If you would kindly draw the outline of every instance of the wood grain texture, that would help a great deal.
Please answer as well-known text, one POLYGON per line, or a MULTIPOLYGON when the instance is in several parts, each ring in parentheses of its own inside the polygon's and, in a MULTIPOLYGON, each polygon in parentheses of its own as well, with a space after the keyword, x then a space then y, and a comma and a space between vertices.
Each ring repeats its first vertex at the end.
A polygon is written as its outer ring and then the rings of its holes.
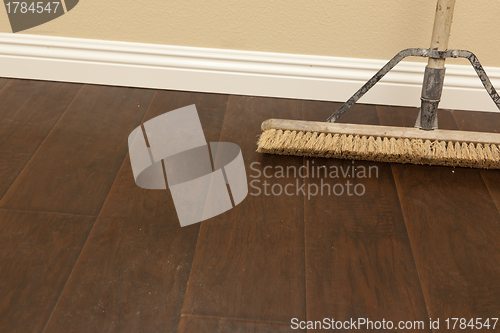
POLYGON ((152 90, 128 88, 85 85, 71 105, 58 122, 0 203, 0 207, 40 211, 49 211, 90 215, 96 216, 99 212, 120 167, 127 153, 127 139, 130 132, 139 125, 154 94, 152 90))
POLYGON ((456 110, 452 110, 451 113, 458 126, 459 129, 465 131, 487 132, 496 133, 500 133, 500 113, 494 112, 463 111, 456 110))
MULTIPOLYGON (((500 306, 500 216, 478 169, 402 165, 392 166, 414 255, 430 317, 444 320, 451 317, 476 318, 498 317, 498 310, 500 306)), ((382 124, 411 126, 415 118, 402 108, 377 106, 382 124)), ((449 111, 440 111, 439 127, 454 129, 456 125, 449 111)))
POLYGON ((182 314, 223 317, 259 321, 267 321, 289 323, 292 317, 305 319, 303 195, 281 196, 258 194, 257 188, 264 192, 264 182, 283 185, 291 182, 295 184, 296 179, 277 178, 267 179, 263 175, 259 176, 257 170, 262 171, 264 167, 291 166, 297 168, 301 166, 303 159, 299 157, 286 157, 256 153, 256 143, 262 121, 266 119, 279 116, 294 119, 301 119, 301 102, 292 100, 236 96, 230 96, 222 130, 221 141, 237 143, 241 148, 249 181, 260 181, 260 185, 254 182, 246 199, 232 210, 211 219, 202 222, 182 314))
MULTIPOLYGON (((199 223, 181 229, 172 199, 168 191, 160 190, 146 190, 136 186, 131 169, 129 156, 123 164, 71 277, 45 332, 176 332, 178 326, 199 230, 199 223)), ((147 120, 174 109, 196 103, 207 140, 218 141, 228 95, 159 91, 155 96, 145 118, 147 120)))
MULTIPOLYGON (((377 111, 380 119, 380 124, 386 126, 391 126, 414 127, 419 112, 419 108, 407 107, 400 107, 380 106, 376 106, 377 111)), ((452 115, 451 111, 439 109, 438 112, 438 126, 440 129, 453 130, 457 130, 459 129, 456 124, 452 115)))
MULTIPOLYGON (((457 111, 453 110, 452 113, 457 124, 460 130, 468 131, 485 132, 500 133, 500 113, 484 112, 477 112, 457 111)), ((481 170, 480 172, 492 196, 499 211, 500 211, 500 174, 499 170, 481 170)))
MULTIPOLYGON (((306 177, 306 185, 319 194, 305 200, 305 222, 307 297, 307 320, 317 321, 327 317, 342 321, 360 318, 368 318, 372 321, 386 319, 397 323, 402 320, 428 320, 425 304, 393 177, 389 163, 313 158, 306 158, 311 170, 315 169, 315 177, 306 177)), ((367 105, 356 105, 340 118, 339 122, 374 125, 380 124, 375 107, 367 105)), ((316 120, 325 119, 340 105, 336 103, 320 102, 304 102, 303 114, 305 120, 316 120)), ((361 327, 361 331, 372 331, 366 327, 361 327)), ((427 327, 423 332, 429 332, 427 327)))
POLYGON ((306 330, 292 329, 290 324, 283 324, 263 322, 256 322, 223 318, 200 317, 185 315, 181 319, 178 333, 190 333, 194 332, 201 333, 274 333, 297 332, 306 332, 306 330))
POLYGON ((11 80, 7 78, 6 78, 0 78, 0 90, 11 80))
POLYGON ((71 272, 94 222, 95 218, 91 217, 52 213, 28 212, 0 209, 0 332, 42 332, 71 272))
POLYGON ((49 133, 83 85, 52 82, 21 80, 11 80, 1 79, 0 84, 0 186, 0 201, 49 133))

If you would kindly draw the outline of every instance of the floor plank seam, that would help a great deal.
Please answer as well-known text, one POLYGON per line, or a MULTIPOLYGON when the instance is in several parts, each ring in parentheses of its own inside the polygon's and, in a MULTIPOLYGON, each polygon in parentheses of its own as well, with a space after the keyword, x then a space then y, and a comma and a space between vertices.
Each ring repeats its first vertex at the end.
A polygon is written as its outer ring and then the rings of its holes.
POLYGON ((4 88, 5 89, 12 81, 12 79, 4 78, 8 80, 4 86, 0 89, 0 94, 4 88))
POLYGON ((480 172, 481 178, 487 189, 489 194, 499 213, 500 215, 500 203, 496 203, 498 202, 495 200, 492 192, 490 186, 488 186, 488 183, 484 177, 482 170, 480 172))
MULTIPOLYGON (((198 232, 197 239, 195 247, 193 256, 193 260, 191 263, 191 268, 190 268, 188 280, 186 286, 186 291, 184 295, 184 301, 181 310, 181 317, 183 314, 182 312, 185 306, 186 297, 188 290, 191 278, 191 271, 195 257, 196 253, 196 250, 198 246, 199 236, 200 235, 203 224, 201 221, 200 226, 198 232)), ((232 95, 228 95, 227 99, 224 112, 224 118, 222 122, 221 131, 219 135, 219 140, 221 139, 223 128, 224 130, 224 124, 226 119, 228 106, 229 105, 229 101, 232 95)), ((178 324, 178 328, 179 330, 179 326, 178 324)), ((180 320, 179 323, 180 325, 180 320)))
POLYGON ((396 189, 398 197, 399 207, 401 211, 403 217, 406 234, 410 246, 413 262, 415 266, 417 272, 418 282, 423 296, 427 318, 430 318, 430 310, 427 299, 426 294, 423 290, 420 271, 416 262, 415 255, 414 247, 409 234, 407 222, 408 219, 405 215, 402 205, 400 190, 393 170, 394 165, 391 162, 391 172, 396 189))
MULTIPOLYGON (((52 310, 42 331, 44 333, 46 330, 55 311, 62 296, 78 262, 87 244, 89 238, 97 222, 102 211, 102 209, 105 205, 114 186, 119 173, 123 166, 126 161, 129 154, 127 153, 124 158, 117 173, 116 172, 115 178, 101 207, 91 227, 80 252, 77 257, 69 275, 61 291, 57 301, 54 306, 52 310)), ((151 106, 152 102, 157 94, 157 90, 156 90, 147 108, 141 121, 141 125, 143 123, 145 118, 148 111, 151 106)))
MULTIPOLYGON (((480 170, 481 179, 482 179, 488 191, 488 192, 498 211, 500 214, 500 203, 496 203, 498 202, 494 199, 494 196, 491 190, 490 186, 488 186, 488 183, 484 175, 483 170, 480 170)), ((460 129, 459 122, 458 123, 456 112, 455 114, 454 110, 450 110, 450 112, 458 128, 460 129)))
POLYGON ((98 215, 91 215, 74 213, 70 213, 54 211, 48 211, 30 210, 13 208, 5 207, 0 207, 0 210, 13 211, 25 212, 34 213, 44 213, 48 214, 67 215, 73 216, 88 217, 97 218, 98 215))
POLYGON ((43 333, 45 332, 52 317, 62 296, 67 285, 75 268, 84 249, 87 242, 88 238, 91 233, 96 221, 97 221, 97 217, 96 217, 92 226, 88 233, 84 243, 74 263, 69 275, 65 282, 63 287, 53 307, 41 332, 43 333))
MULTIPOLYGON (((113 188, 119 173, 124 164, 129 156, 129 153, 127 153, 121 163, 117 173, 116 174, 111 187, 110 188, 106 197, 101 206, 97 215, 98 216, 99 216, 109 196, 109 194, 113 188)), ((155 90, 155 92, 149 103, 148 108, 146 109, 140 125, 142 127, 146 116, 150 108, 153 103, 153 101, 157 95, 158 91, 159 90, 155 90)))
MULTIPOLYGON (((394 163, 389 163, 392 177, 398 198, 399 208, 403 217, 404 225, 410 248, 414 266, 417 272, 418 284, 422 293, 423 298, 425 306, 425 310, 427 318, 430 318, 429 315, 430 310, 427 298, 425 293, 424 293, 421 279, 421 275, 418 266, 416 262, 415 255, 414 247, 411 240, 408 229, 407 220, 408 220, 403 209, 401 195, 400 186, 396 178, 394 170, 394 163)), ((376 106, 376 113, 380 124, 380 112, 376 106)))
POLYGON ((0 200, 0 207, 1 205, 3 200, 12 188, 16 182, 19 178, 19 177, 37 154, 40 149, 43 145, 54 129, 66 113, 67 111, 73 103, 78 95, 79 95, 85 85, 82 85, 71 101, 68 104, 64 111, 58 119, 54 124, 51 129, 46 136, 42 141, 28 161, 13 181, 5 193, 0 200))
POLYGON ((231 321, 236 321, 245 322, 256 323, 271 324, 286 325, 290 325, 290 323, 288 322, 273 321, 259 320, 248 319, 236 318, 229 317, 213 316, 204 315, 188 314, 181 314, 181 317, 191 317, 200 318, 217 319, 221 319, 231 321))
MULTIPOLYGON (((303 221, 304 227, 303 225, 304 251, 304 317, 306 321, 308 319, 307 314, 307 252, 306 254, 307 249, 306 242, 307 244, 306 229, 306 215, 305 210, 306 204, 305 199, 306 201, 306 197, 304 195, 303 206, 303 221)), ((303 165, 305 165, 305 156, 303 159, 303 165)), ((305 179, 303 179, 301 184, 305 184, 305 179)))
MULTIPOLYGON (((306 214, 305 210, 306 204, 306 198, 304 195, 303 200, 303 224, 304 252, 304 308, 304 312, 305 320, 307 320, 307 252, 306 254, 307 249, 306 242, 307 242, 306 231, 306 214)), ((301 104, 301 116, 302 120, 306 120, 304 118, 304 101, 302 101, 301 104)), ((306 159, 304 156, 303 158, 302 164, 304 167, 306 163, 306 159)), ((306 184, 305 183, 305 179, 302 179, 302 185, 306 184)))

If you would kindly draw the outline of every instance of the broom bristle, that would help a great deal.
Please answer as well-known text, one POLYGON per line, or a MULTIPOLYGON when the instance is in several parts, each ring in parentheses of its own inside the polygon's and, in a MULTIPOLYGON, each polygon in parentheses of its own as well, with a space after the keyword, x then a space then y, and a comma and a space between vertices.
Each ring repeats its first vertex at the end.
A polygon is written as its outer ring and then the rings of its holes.
POLYGON ((415 139, 388 137, 380 137, 325 133, 269 129, 264 131, 258 141, 258 152, 274 154, 334 158, 403 163, 484 168, 489 169, 500 169, 500 147, 494 144, 488 144, 460 142, 415 139))

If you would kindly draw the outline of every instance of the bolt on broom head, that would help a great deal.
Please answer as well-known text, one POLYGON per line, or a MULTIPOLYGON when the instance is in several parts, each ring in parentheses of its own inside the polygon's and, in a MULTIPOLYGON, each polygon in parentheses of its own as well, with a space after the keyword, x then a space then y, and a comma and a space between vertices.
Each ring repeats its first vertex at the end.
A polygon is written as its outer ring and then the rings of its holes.
POLYGON ((262 124, 263 132, 258 141, 258 152, 274 154, 364 160, 386 162, 468 167, 494 169, 500 169, 500 134, 494 133, 489 133, 437 130, 428 131, 412 128, 314 122, 270 119, 262 124))

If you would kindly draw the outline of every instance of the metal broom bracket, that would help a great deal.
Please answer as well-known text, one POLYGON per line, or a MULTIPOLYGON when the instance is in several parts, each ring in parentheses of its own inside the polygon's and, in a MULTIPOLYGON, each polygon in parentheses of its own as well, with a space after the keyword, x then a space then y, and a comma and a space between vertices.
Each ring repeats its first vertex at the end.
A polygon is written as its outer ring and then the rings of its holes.
MULTIPOLYGON (((443 51, 433 50, 426 48, 409 48, 401 51, 395 56, 368 81, 346 102, 334 113, 326 121, 334 123, 353 105, 403 59, 410 56, 421 57, 426 57, 434 59, 457 58, 463 58, 468 59, 489 95, 500 110, 500 97, 491 82, 484 69, 477 58, 472 52, 465 50, 449 50, 443 51)), ((422 109, 417 120, 417 125, 423 116, 429 120, 425 123, 434 125, 435 120, 437 129, 437 117, 435 111, 440 100, 445 69, 435 69, 426 67, 422 92, 422 104, 429 104, 429 110, 422 115, 422 109), (436 82, 436 77, 443 79, 437 79, 442 83, 436 82), (434 116, 428 117, 431 112, 434 116), (438 97, 433 100, 432 97, 438 97)))

